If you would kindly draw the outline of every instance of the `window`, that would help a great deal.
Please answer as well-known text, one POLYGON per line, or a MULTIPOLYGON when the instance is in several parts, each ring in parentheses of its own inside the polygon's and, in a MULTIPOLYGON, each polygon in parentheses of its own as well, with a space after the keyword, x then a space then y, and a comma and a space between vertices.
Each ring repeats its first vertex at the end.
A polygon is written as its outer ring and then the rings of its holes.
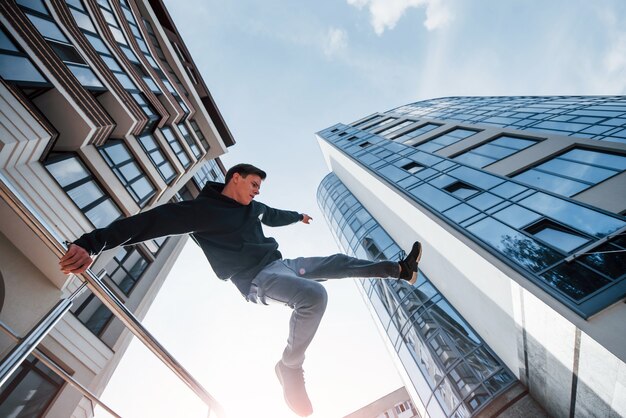
POLYGON ((407 120, 383 130, 377 133, 377 135, 386 136, 391 134, 401 129, 414 123, 416 123, 415 122, 411 120, 407 120))
POLYGON ((405 143, 406 143, 413 139, 439 127, 439 124, 427 123, 409 131, 393 137, 391 139, 405 143))
POLYGON ((487 143, 456 156, 454 160, 479 168, 482 168, 493 163, 509 156, 521 150, 529 147, 535 144, 537 140, 526 139, 509 136, 501 136, 496 139, 492 140, 487 143))
MULTIPOLYGON (((106 277, 110 280, 114 282, 117 286, 125 295, 129 295, 147 268, 150 262, 135 246, 120 248, 118 252, 114 257, 105 267, 107 273, 106 277)), ((112 313, 92 292, 86 292, 83 296, 82 294, 70 310, 78 320, 82 323, 95 335, 99 337, 102 335, 106 327, 114 317, 112 313)), ((167 237, 163 237, 163 242, 167 237)))
POLYGON ((181 123, 177 125, 183 136, 196 158, 199 158, 202 154, 197 145, 191 136, 188 130, 184 124, 182 123, 181 123))
MULTIPOLYGON (((128 75, 108 48, 100 38, 100 36, 96 31, 92 21, 81 2, 76 0, 67 3, 78 25, 87 39, 120 83, 124 89, 128 91, 148 117, 149 121, 146 125, 145 130, 150 132, 153 126, 159 118, 156 114, 152 107, 143 96, 134 82, 128 75)), ((102 9, 105 16, 109 16, 109 12, 104 9, 102 9)), ((110 15, 114 22, 116 18, 110 15)))
POLYGON ((128 149, 121 140, 109 140, 106 144, 99 148, 101 154, 107 163, 139 206, 143 207, 152 196, 156 193, 156 189, 148 179, 143 171, 135 161, 134 157, 130 153, 128 149))
POLYGON ((424 167, 424 166, 414 162, 411 162, 401 167, 405 170, 413 174, 425 168, 424 167))
POLYGON ((479 192, 477 189, 461 181, 458 181, 444 188, 445 190, 458 197, 462 199, 466 199, 474 195, 479 192))
POLYGON ((197 137, 204 148, 207 152, 210 148, 210 144, 209 146, 208 142, 199 127, 199 126, 195 120, 190 120, 189 122, 197 137))
POLYGON ((564 252, 569 253, 590 241, 590 239, 579 234, 568 228, 545 219, 525 229, 526 231, 545 243, 564 252))
POLYGON ((397 119, 395 118, 389 117, 378 121, 375 123, 369 126, 360 129, 367 130, 372 130, 376 128, 378 128, 393 122, 397 119))
POLYGON ((513 177, 515 179, 553 192, 565 196, 572 196, 597 184, 617 174, 626 170, 626 156, 605 152, 576 148, 513 177))
POLYGON ((428 152, 434 152, 442 148, 446 147, 459 141, 467 138, 477 133, 478 131, 471 130, 459 128, 453 130, 430 139, 427 141, 415 147, 428 152))
POLYGON ((37 86, 44 86, 49 85, 48 81, 44 77, 17 45, 7 34, 4 29, 0 26, 0 77, 7 81, 13 82, 18 85, 37 86))
POLYGON ((2 387, 0 394, 0 416, 5 417, 41 417, 57 394, 61 389, 64 383, 63 379, 33 356, 29 355, 25 361, 21 364, 2 387))
POLYGON ((138 138, 140 144, 154 165, 165 182, 169 183, 177 176, 171 164, 166 158, 159 145, 151 134, 144 134, 138 138))
POLYGON ((85 299, 74 304, 71 310, 75 317, 95 335, 100 337, 104 331, 105 328, 113 317, 112 313, 92 292, 86 292, 81 298, 85 299))
POLYGON ((153 246, 156 248, 152 249, 149 245, 150 252, 154 255, 156 255, 160 250, 168 239, 168 237, 160 237, 155 239, 154 239, 150 242, 155 245, 153 246))
POLYGON ((87 89, 100 91, 106 90, 104 86, 95 74, 90 68, 56 23, 45 6, 42 2, 21 1, 21 6, 25 11, 26 16, 46 40, 48 44, 56 54, 67 66, 81 84, 87 89))
POLYGON ((190 166, 191 162, 186 152, 183 148, 179 141, 175 136, 171 129, 167 127, 162 127, 161 131, 165 137, 171 148, 173 150, 181 164, 186 168, 190 166))
POLYGON ((187 201, 195 199, 190 189, 187 185, 183 185, 178 191, 175 195, 175 197, 177 201, 187 201))
POLYGON ((214 182, 224 182, 224 176, 216 161, 212 160, 206 163, 200 167, 194 176, 194 180, 200 191, 209 181, 214 182))
POLYGON ((364 142, 358 145, 362 148, 366 148, 372 145, 373 144, 367 141, 364 142))
POLYGON ((45 163, 46 168, 71 199, 92 223, 97 229, 106 226, 113 221, 119 218, 122 214, 118 207, 112 200, 102 189, 91 174, 75 154, 51 154, 49 158, 45 163))
POLYGON ((117 286, 125 295, 129 295, 147 268, 150 262, 135 245, 131 247, 122 247, 114 257, 105 267, 109 279, 114 282, 117 286))

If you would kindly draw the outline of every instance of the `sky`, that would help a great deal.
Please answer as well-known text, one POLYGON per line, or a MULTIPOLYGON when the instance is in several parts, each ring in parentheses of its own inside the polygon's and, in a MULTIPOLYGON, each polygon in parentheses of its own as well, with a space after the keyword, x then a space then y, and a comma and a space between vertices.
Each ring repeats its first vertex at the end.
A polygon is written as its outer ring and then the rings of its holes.
MULTIPOLYGON (((227 166, 247 161, 269 172, 257 199, 273 207, 307 213, 314 218, 313 223, 266 229, 266 234, 276 237, 285 258, 331 254, 339 251, 318 208, 315 196, 318 184, 328 171, 313 133, 339 122, 348 124, 366 115, 416 101, 443 96, 626 94, 626 2, 621 0, 578 1, 574 0, 322 0, 315 1, 253 0, 165 0, 165 3, 237 143, 222 159, 227 166)), ((285 345, 290 309, 279 306, 258 306, 245 302, 233 285, 216 279, 198 247, 189 241, 143 323, 184 366, 222 403, 230 417, 291 417, 273 369, 285 345)), ((352 280, 325 282, 330 298, 327 312, 305 362, 305 379, 317 418, 342 417, 403 385, 352 280)), ((206 409, 139 343, 133 342, 101 398, 125 417, 205 417, 206 409)), ((107 415, 97 409, 97 417, 107 415)))

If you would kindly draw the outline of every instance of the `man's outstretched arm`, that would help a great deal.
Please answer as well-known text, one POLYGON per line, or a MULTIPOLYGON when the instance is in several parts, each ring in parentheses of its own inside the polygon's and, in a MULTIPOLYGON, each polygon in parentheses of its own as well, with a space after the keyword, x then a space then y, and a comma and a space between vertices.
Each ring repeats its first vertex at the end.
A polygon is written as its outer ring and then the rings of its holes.
POLYGON ((77 274, 83 273, 93 261, 91 256, 122 245, 129 245, 164 236, 188 233, 209 228, 212 220, 205 207, 200 200, 164 204, 153 209, 126 218, 118 219, 105 228, 96 229, 83 235, 71 244, 67 252, 60 260, 59 265, 61 270, 66 274, 72 273, 77 274))
POLYGON ((261 219, 262 223, 268 226, 276 227, 289 225, 300 221, 304 223, 309 224, 312 219, 309 215, 297 212, 272 208, 260 202, 256 202, 263 207, 263 213, 261 219))

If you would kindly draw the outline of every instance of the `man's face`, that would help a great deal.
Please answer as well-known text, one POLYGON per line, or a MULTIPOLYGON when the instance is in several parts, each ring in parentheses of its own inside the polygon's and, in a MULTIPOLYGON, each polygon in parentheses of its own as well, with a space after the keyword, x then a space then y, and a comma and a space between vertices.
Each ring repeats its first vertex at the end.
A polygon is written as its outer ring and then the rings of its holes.
POLYGON ((261 177, 255 174, 250 174, 245 177, 241 176, 239 173, 235 173, 231 180, 234 186, 234 200, 235 200, 243 205, 249 205, 256 195, 260 194, 260 188, 262 181, 261 177))

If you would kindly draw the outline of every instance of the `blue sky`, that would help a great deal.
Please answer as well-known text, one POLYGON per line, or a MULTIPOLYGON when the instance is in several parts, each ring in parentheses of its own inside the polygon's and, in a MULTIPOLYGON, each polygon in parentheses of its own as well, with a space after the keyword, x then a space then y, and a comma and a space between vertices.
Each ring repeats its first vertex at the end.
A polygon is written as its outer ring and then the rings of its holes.
MULTIPOLYGON (((455 95, 626 94, 626 1, 534 0, 375 0, 265 1, 165 0, 167 6, 237 142, 223 159, 227 167, 241 161, 257 164, 269 172, 258 199, 272 206, 309 213, 315 220, 309 227, 302 224, 266 231, 278 239, 285 257, 329 254, 338 251, 315 202, 316 188, 327 171, 313 133, 338 122, 349 123, 366 115, 423 99, 455 95)), ((175 356, 225 405, 233 417, 292 417, 284 404, 273 370, 286 340, 289 311, 280 307, 260 307, 245 303, 233 285, 215 279, 197 247, 188 244, 145 321, 147 326, 175 356)), ((353 284, 350 280, 327 284, 330 296, 328 312, 305 362, 307 385, 318 417, 330 418, 343 416, 402 385, 353 284)), ((133 344, 103 397, 125 416, 204 416, 187 389, 180 389, 144 348, 133 344)))

